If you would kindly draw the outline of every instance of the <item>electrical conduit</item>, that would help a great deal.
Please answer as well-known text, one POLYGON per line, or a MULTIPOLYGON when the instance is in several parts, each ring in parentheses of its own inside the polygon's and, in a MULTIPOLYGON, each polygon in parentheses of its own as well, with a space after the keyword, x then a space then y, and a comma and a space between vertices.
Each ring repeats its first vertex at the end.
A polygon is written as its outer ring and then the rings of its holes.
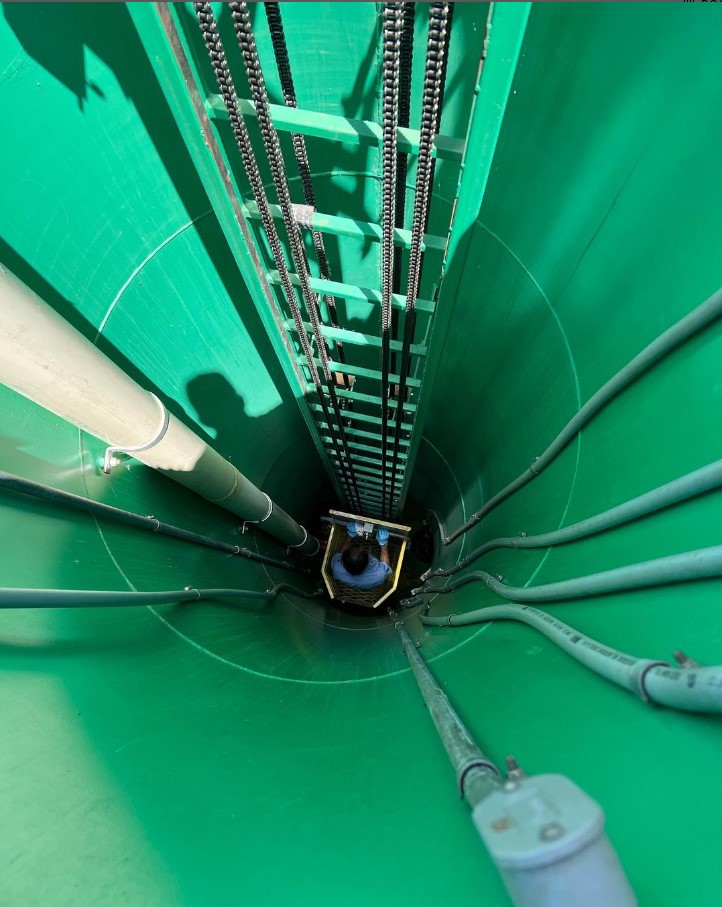
POLYGON ((472 551, 454 566, 446 569, 427 570, 421 577, 422 581, 435 576, 451 576, 485 554, 498 548, 535 549, 561 544, 584 538, 658 511, 666 507, 698 495, 722 485, 722 459, 710 464, 608 510, 558 530, 532 536, 522 534, 512 537, 502 537, 490 540, 472 551))
POLYGON ((272 566, 308 575, 311 571, 291 563, 263 555, 245 548, 228 543, 163 522, 151 515, 141 515, 119 508, 98 502, 5 472, 0 470, 0 489, 29 496, 59 506, 66 506, 99 518, 110 520, 218 550, 272 566))
POLYGON ((460 527, 443 540, 447 546, 475 525, 505 500, 541 473, 576 435, 606 404, 664 356, 722 315, 722 290, 718 290, 703 303, 655 339, 599 389, 581 408, 564 427, 542 454, 534 458, 529 468, 498 492, 460 527))
POLYGON ((675 653, 682 663, 679 669, 661 661, 638 658, 611 648, 589 637, 545 612, 527 605, 509 604, 480 609, 463 614, 454 614, 443 617, 421 616, 421 622, 428 626, 464 626, 498 620, 515 620, 533 627, 582 664, 614 683, 627 689, 645 701, 649 700, 679 710, 698 712, 722 712, 722 666, 701 666, 691 662, 679 653, 675 653))
POLYGON ((61 590, 6 588, 0 589, 0 609, 27 608, 67 608, 140 606, 168 604, 205 599, 242 599, 257 598, 271 601, 282 591, 287 591, 296 596, 304 598, 316 598, 322 594, 322 589, 312 593, 302 592, 286 584, 279 584, 268 590, 250 590, 223 588, 215 589, 197 589, 189 586, 181 590, 142 592, 94 590, 61 590))
POLYGON ((439 594, 451 592, 471 582, 482 581, 493 591, 508 599, 516 599, 523 602, 559 601, 658 585, 708 578, 722 575, 722 545, 705 548, 637 563, 606 571, 533 587, 517 587, 505 585, 500 577, 496 577, 484 571, 471 572, 452 582, 446 588, 434 589, 425 586, 414 591, 414 597, 402 601, 403 607, 411 607, 419 602, 418 596, 424 594, 439 594))
POLYGON ((516 907, 623 907, 637 907, 637 901, 616 855, 604 831, 604 815, 598 804, 568 779, 558 773, 527 777, 512 757, 507 758, 508 781, 502 782, 494 765, 480 750, 430 671, 402 622, 391 608, 389 614, 400 637, 403 649, 456 773, 460 792, 470 805, 475 826, 498 870, 516 907))

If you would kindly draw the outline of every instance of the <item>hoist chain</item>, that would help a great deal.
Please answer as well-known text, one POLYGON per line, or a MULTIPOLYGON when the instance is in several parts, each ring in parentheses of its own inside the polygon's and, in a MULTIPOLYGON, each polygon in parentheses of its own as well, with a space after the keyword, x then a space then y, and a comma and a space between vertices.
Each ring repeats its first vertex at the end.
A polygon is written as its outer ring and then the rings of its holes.
POLYGON ((382 464, 382 516, 386 516, 393 505, 393 488, 389 494, 387 486, 387 463, 388 443, 390 339, 392 315, 392 297, 394 286, 394 238, 397 162, 397 129, 399 109, 399 76, 402 15, 402 3, 386 2, 383 9, 382 102, 382 262, 381 273, 382 295, 381 318, 381 368, 382 464), (386 504, 387 492, 391 499, 388 510, 386 504))
MULTIPOLYGON (((297 100, 279 3, 275 2, 264 2, 267 20, 284 100, 287 107, 297 108, 297 100)), ((312 182, 310 166, 304 136, 298 133, 291 132, 291 140, 300 177, 305 204, 316 210, 317 206, 312 182)), ((312 238, 321 279, 330 280, 330 271, 322 233, 312 229, 312 238)), ((324 296, 327 305, 332 326, 339 327, 338 322, 335 297, 329 293, 324 296)), ((336 340, 336 349, 338 358, 341 363, 345 362, 342 343, 336 340)), ((343 382, 346 387, 350 386, 349 377, 343 373, 343 382)))
MULTIPOLYGON (((399 105, 398 124, 400 128, 409 128, 410 122, 411 79, 412 74, 415 2, 402 2, 403 18, 400 49, 399 90, 399 105)), ((397 158, 396 195, 396 227, 403 229, 404 221, 408 156, 407 152, 399 152, 397 158)), ((398 272, 395 277, 401 277, 398 272)))
POLYGON ((391 484, 392 489, 396 479, 404 404, 406 400, 407 384, 410 362, 410 347, 413 341, 416 318, 415 306, 420 283, 423 258, 421 247, 424 233, 427 227, 428 215, 434 173, 433 142, 440 126, 442 97, 446 71, 447 41, 452 5, 448 3, 430 3, 429 26, 424 82, 412 228, 405 312, 405 319, 397 403, 396 407, 391 484))
POLYGON ((233 2, 229 4, 234 27, 243 59, 264 147, 282 214, 298 279, 320 358, 327 391, 336 420, 342 452, 339 456, 339 466, 345 460, 357 506, 360 502, 354 468, 349 452, 341 411, 335 389, 335 378, 330 368, 327 348, 322 334, 317 300, 310 288, 308 266, 302 235, 293 215, 293 207, 279 138, 271 118, 267 91, 246 2, 233 2))
MULTIPOLYGON (((309 340, 291 281, 282 247, 269 206, 248 131, 239 109, 237 95, 213 12, 210 3, 197 2, 194 7, 209 56, 229 116, 230 122, 267 238, 271 252, 296 328, 303 353, 329 429, 340 469, 349 492, 353 490, 358 502, 358 491, 350 462, 345 460, 344 455, 348 456, 342 425, 337 405, 334 409, 344 446, 343 454, 332 422, 309 340), (350 475, 346 475, 346 461, 349 465, 350 475)), ((325 348, 317 335, 316 339, 323 364, 325 348)), ((336 400, 332 385, 330 385, 332 404, 336 400)), ((326 368, 323 376, 327 378, 328 360, 325 358, 326 368)))

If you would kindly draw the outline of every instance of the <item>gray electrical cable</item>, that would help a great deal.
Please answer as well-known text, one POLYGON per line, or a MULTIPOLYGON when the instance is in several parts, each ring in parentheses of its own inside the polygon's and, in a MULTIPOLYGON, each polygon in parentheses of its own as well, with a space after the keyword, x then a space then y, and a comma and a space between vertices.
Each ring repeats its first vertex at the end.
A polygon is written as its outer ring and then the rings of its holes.
POLYGON ((466 798, 473 808, 500 787, 500 773, 492 761, 480 750, 417 650, 403 623, 390 607, 388 612, 400 637, 403 649, 457 776, 457 783, 461 796, 466 798))
POLYGON ((634 657, 598 642, 545 612, 527 605, 507 604, 444 617, 421 616, 421 623, 430 626, 464 626, 498 620, 512 620, 525 623, 537 630, 582 664, 614 683, 631 691, 644 701, 648 700, 679 710, 698 712, 722 712, 722 666, 707 667, 695 664, 691 667, 683 666, 690 661, 685 658, 682 667, 677 668, 661 661, 634 657))
POLYGON ((558 530, 531 536, 522 533, 512 537, 502 537, 490 540, 472 551, 454 566, 446 569, 427 570, 421 577, 422 582, 436 576, 449 576, 457 573, 486 553, 499 548, 531 549, 540 548, 561 544, 584 538, 658 511, 669 506, 716 488, 722 485, 722 459, 710 464, 608 510, 558 530))
POLYGON ((310 571, 299 566, 254 552, 247 548, 234 545, 166 523, 153 516, 139 515, 126 510, 98 502, 5 472, 0 471, 0 489, 29 496, 56 506, 66 506, 99 518, 110 520, 218 550, 233 555, 310 576, 310 571))
POLYGON ((498 492, 460 527, 443 540, 448 545, 481 521, 491 511, 542 472, 549 464, 593 417, 616 396, 664 356, 722 315, 722 290, 719 290, 703 303, 655 339, 599 389, 581 408, 564 427, 542 454, 534 458, 529 468, 498 492))
POLYGON ((197 589, 189 586, 181 590, 146 592, 91 590, 62 590, 7 588, 0 588, 0 609, 29 608, 71 608, 143 606, 198 601, 202 599, 242 599, 255 598, 270 600, 274 598, 283 590, 302 598, 317 598, 323 593, 320 589, 313 593, 302 592, 286 584, 279 584, 268 590, 249 590, 222 588, 218 589, 197 589))
POLYGON ((417 597, 422 594, 440 594, 452 592, 464 585, 477 581, 484 582, 488 588, 505 598, 526 602, 554 602, 646 587, 713 577, 722 575, 722 545, 714 546, 641 562, 597 573, 532 587, 517 587, 505 585, 500 578, 483 571, 473 571, 454 581, 444 588, 435 589, 424 587, 414 591, 413 597, 402 602, 403 607, 411 607, 422 600, 417 597))

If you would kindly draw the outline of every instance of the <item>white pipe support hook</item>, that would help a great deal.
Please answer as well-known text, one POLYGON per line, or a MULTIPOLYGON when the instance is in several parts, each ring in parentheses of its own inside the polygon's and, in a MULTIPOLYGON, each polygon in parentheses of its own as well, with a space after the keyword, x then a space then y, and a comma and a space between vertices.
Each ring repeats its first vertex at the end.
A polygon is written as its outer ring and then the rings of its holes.
POLYGON ((266 521, 271 516, 273 509, 273 502, 267 493, 261 492, 264 496, 268 504, 268 509, 264 517, 258 520, 245 520, 242 524, 241 531, 244 535, 248 525, 259 525, 266 521))
POLYGON ((106 475, 110 474, 112 468, 120 464, 122 459, 114 455, 119 453, 132 454, 149 450, 162 441, 168 429, 170 418, 170 414, 160 399, 153 393, 149 391, 149 396, 155 400, 161 412, 161 420, 158 428, 155 434, 151 440, 143 444, 129 447, 110 446, 106 448, 103 462, 102 471, 106 475))

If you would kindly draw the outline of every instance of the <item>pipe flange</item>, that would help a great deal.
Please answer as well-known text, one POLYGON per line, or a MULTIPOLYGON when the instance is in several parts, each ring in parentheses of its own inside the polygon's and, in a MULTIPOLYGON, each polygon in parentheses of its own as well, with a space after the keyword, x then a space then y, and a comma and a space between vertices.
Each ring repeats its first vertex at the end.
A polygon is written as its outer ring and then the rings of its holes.
POLYGON ((157 445, 164 438, 169 426, 170 414, 160 399, 150 391, 149 396, 156 402, 161 412, 161 418, 159 426, 155 434, 150 441, 141 445, 128 447, 110 446, 106 448, 103 462, 102 471, 106 475, 110 474, 112 468, 122 462, 113 454, 120 453, 132 454, 146 451, 157 445))

